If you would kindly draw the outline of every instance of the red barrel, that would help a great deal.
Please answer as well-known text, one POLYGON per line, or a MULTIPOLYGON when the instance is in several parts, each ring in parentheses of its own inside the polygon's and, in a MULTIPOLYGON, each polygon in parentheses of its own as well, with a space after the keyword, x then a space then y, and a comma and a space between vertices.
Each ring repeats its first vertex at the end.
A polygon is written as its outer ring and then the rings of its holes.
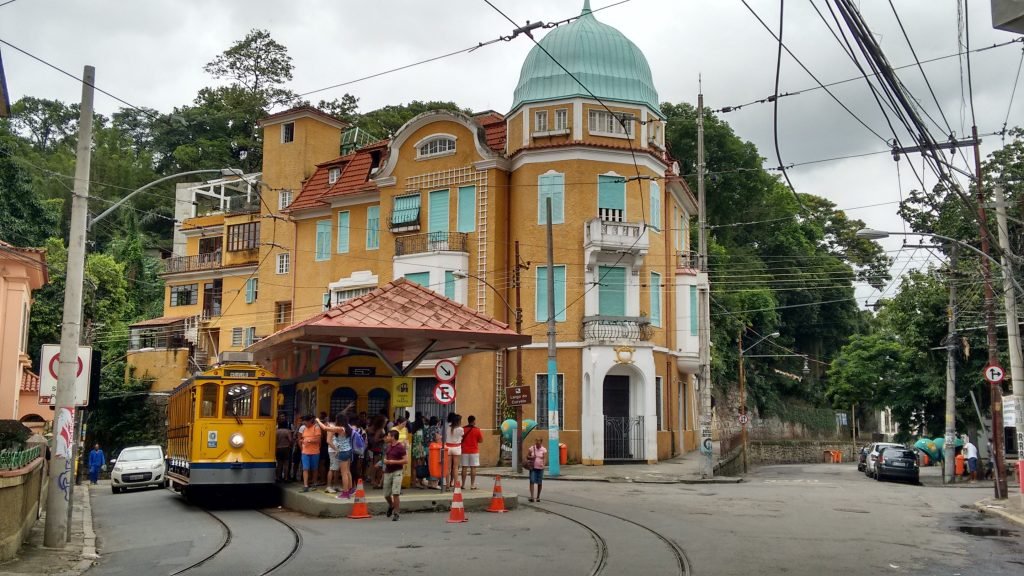
POLYGON ((1018 480, 1020 487, 1020 492, 1024 495, 1024 460, 1020 460, 1017 462, 1018 470, 1018 480))
POLYGON ((442 444, 433 441, 429 446, 429 457, 428 459, 430 476, 434 478, 441 478, 442 476, 441 456, 442 444))
POLYGON ((567 445, 563 443, 559 443, 559 459, 560 465, 567 465, 567 445))

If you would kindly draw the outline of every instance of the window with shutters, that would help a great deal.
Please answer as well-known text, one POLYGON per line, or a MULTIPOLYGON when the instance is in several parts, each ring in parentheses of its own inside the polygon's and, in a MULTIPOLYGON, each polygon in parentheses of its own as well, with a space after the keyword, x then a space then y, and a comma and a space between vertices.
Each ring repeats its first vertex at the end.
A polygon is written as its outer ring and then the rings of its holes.
POLYGON ((337 250, 338 253, 345 253, 349 252, 350 226, 350 212, 348 211, 338 212, 337 250))
POLYGON ((327 311, 331 306, 331 292, 325 292, 322 296, 322 310, 327 311))
POLYGON ((170 286, 170 306, 174 307, 181 306, 194 305, 198 303, 198 284, 188 284, 190 285, 170 286))
POLYGON ((282 329, 291 323, 292 313, 292 303, 289 301, 280 301, 275 303, 275 311, 274 315, 275 331, 282 329))
POLYGON ((650 301, 650 321, 653 326, 659 327, 662 325, 661 310, 662 308, 661 303, 662 281, 661 275, 655 272, 651 272, 651 280, 649 289, 650 301))
POLYGON ((551 198, 552 208, 552 224, 559 224, 564 223, 564 174, 559 173, 552 171, 543 174, 538 177, 538 224, 546 225, 547 221, 547 212, 546 203, 548 198, 551 198))
POLYGON ((444 296, 449 299, 455 300, 455 288, 456 286, 454 272, 452 271, 445 271, 444 296))
POLYGON ((601 220, 608 222, 625 222, 625 178, 616 174, 600 175, 598 179, 598 214, 601 220))
POLYGON ((591 109, 588 114, 589 126, 589 132, 595 135, 617 137, 632 137, 633 133, 634 115, 630 113, 620 113, 612 114, 604 110, 591 109))
POLYGON ((287 208, 291 205, 292 201, 292 190, 281 190, 279 193, 279 199, 278 197, 279 210, 283 210, 287 208))
POLYGON ((447 155, 454 154, 456 149, 456 140, 454 136, 443 134, 432 136, 420 141, 416 146, 417 150, 417 159, 422 159, 447 155))
POLYGON ((335 290, 333 294, 333 305, 338 305, 344 302, 369 293, 376 288, 368 285, 368 287, 364 287, 340 290, 335 290))
POLYGON ((449 231, 449 190, 436 190, 429 193, 428 233, 445 233, 449 231))
POLYGON ((375 250, 379 248, 380 206, 371 206, 367 208, 366 246, 366 250, 375 250))
POLYGON ((244 332, 244 336, 243 347, 247 347, 252 345, 257 340, 256 335, 256 327, 247 327, 244 332))
POLYGON ((404 228, 405 229, 413 228, 418 229, 420 216, 420 207, 421 199, 420 194, 400 196, 394 198, 393 208, 390 220, 390 225, 392 229, 404 228))
POLYGON ((564 131, 568 130, 567 114, 568 110, 563 108, 555 110, 555 118, 553 130, 557 132, 564 131))
POLYGON ((289 143, 294 141, 295 133, 295 126, 294 122, 290 122, 281 125, 281 143, 289 143))
MULTIPOLYGON (((537 429, 549 429, 548 374, 536 374, 536 397, 533 399, 536 406, 536 415, 537 429)), ((565 427, 564 416, 564 406, 565 402, 564 393, 564 374, 557 374, 558 414, 558 421, 560 429, 565 427)))
POLYGON ((662 203, 659 183, 652 181, 650 183, 650 214, 649 223, 652 229, 657 232, 661 230, 662 226, 662 203))
POLYGON ((543 110, 535 112, 534 132, 546 132, 549 130, 548 119, 548 112, 543 110))
POLYGON ((281 275, 288 274, 290 271, 290 254, 288 253, 277 254, 276 261, 276 274, 281 275))
POLYGON ((405 278, 410 281, 421 285, 422 286, 429 287, 430 280, 429 277, 429 272, 420 272, 418 273, 409 273, 405 275, 405 278))
POLYGON ((245 288, 245 300, 247 304, 252 304, 257 300, 258 294, 258 278, 250 278, 246 281, 245 288))
POLYGON ((698 290, 697 286, 691 286, 689 288, 689 295, 690 329, 690 335, 695 337, 698 333, 698 290))
POLYGON ((244 329, 240 327, 236 327, 232 329, 232 338, 231 343, 233 347, 241 347, 243 343, 243 337, 244 329))
POLYGON ((458 190, 457 223, 457 231, 461 233, 475 232, 476 199, 476 186, 460 186, 458 190))
POLYGON ((627 276, 625 267, 607 266, 598 266, 598 296, 599 314, 603 316, 626 316, 626 282, 627 276))
MULTIPOLYGON (((548 275, 546 266, 538 266, 536 273, 536 284, 535 293, 536 297, 535 316, 537 322, 548 322, 548 275)), ((566 318, 566 266, 557 264, 554 268, 554 298, 555 318, 556 322, 564 322, 566 318)))
POLYGON ((247 223, 229 226, 227 230, 228 245, 226 249, 230 252, 257 249, 259 242, 259 222, 250 222, 247 223))
POLYGON ((321 220, 316 223, 315 238, 315 260, 320 261, 328 260, 330 258, 331 242, 331 220, 321 220))
POLYGON ((657 430, 664 430, 664 420, 663 416, 664 412, 664 403, 663 380, 661 376, 655 376, 656 400, 656 421, 657 430))
POLYGON ((341 169, 337 167, 329 168, 328 177, 328 182, 331 186, 336 183, 340 177, 341 169))

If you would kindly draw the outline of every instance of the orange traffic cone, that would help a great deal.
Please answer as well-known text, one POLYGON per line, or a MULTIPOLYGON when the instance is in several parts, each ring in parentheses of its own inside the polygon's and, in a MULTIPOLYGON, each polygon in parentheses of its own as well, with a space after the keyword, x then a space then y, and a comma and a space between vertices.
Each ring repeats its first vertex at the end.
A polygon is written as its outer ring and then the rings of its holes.
POLYGON ((447 521, 449 523, 458 523, 467 522, 462 495, 460 482, 456 480, 451 506, 450 515, 447 521))
POLYGON ((501 484, 501 476, 496 476, 490 505, 486 510, 487 512, 498 513, 505 513, 507 511, 504 505, 504 501, 501 484))
POLYGON ((351 519, 363 519, 372 518, 368 511, 362 478, 361 480, 359 478, 354 496, 354 504, 351 512, 347 517, 351 519))

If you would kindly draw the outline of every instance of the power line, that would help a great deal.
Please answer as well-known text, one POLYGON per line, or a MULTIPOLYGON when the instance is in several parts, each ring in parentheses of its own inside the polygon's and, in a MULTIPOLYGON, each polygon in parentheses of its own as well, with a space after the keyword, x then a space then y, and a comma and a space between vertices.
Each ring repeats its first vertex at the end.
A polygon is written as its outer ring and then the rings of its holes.
POLYGON ((1002 139, 1005 145, 1005 135, 1009 117, 1012 107, 1015 95, 1021 74, 1022 66, 1024 66, 1024 47, 1021 48, 1021 58, 1018 64, 1018 67, 1007 108, 1007 110, 1002 127, 1003 137, 1002 139))
POLYGON ((778 41, 777 56, 774 87, 773 106, 773 133, 775 152, 782 173, 798 205, 803 212, 807 212, 794 187, 782 160, 779 143, 778 120, 778 96, 781 68, 781 61, 783 45, 784 0, 780 0, 780 7, 778 41))

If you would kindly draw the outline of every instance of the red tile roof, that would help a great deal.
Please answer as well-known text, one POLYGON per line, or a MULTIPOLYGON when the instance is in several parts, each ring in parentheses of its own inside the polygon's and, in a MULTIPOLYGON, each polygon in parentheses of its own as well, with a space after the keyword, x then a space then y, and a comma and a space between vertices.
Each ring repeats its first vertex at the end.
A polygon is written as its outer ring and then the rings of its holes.
POLYGON ((39 388, 40 380, 39 376, 32 372, 31 370, 25 369, 23 372, 20 388, 22 392, 38 392, 39 388))
POLYGON ((355 193, 377 190, 376 184, 369 178, 374 152, 382 155, 386 152, 388 141, 381 141, 319 165, 313 175, 305 182, 299 195, 288 209, 289 212, 326 206, 329 199, 355 193), (341 173, 335 184, 329 184, 329 171, 333 168, 341 168, 341 173))
POLYGON ((485 132, 486 144, 492 149, 498 152, 504 153, 505 149, 507 130, 507 126, 504 116, 494 111, 488 111, 472 118, 483 127, 485 132))
POLYGON ((336 345, 339 337, 350 338, 359 346, 364 346, 360 338, 369 338, 383 350, 406 356, 414 355, 433 339, 439 341, 428 357, 445 357, 476 350, 491 350, 529 342, 531 337, 518 335, 506 324, 458 303, 416 283, 400 278, 372 291, 282 330, 253 345, 250 350, 257 352, 289 346, 293 339, 329 342, 336 345))

